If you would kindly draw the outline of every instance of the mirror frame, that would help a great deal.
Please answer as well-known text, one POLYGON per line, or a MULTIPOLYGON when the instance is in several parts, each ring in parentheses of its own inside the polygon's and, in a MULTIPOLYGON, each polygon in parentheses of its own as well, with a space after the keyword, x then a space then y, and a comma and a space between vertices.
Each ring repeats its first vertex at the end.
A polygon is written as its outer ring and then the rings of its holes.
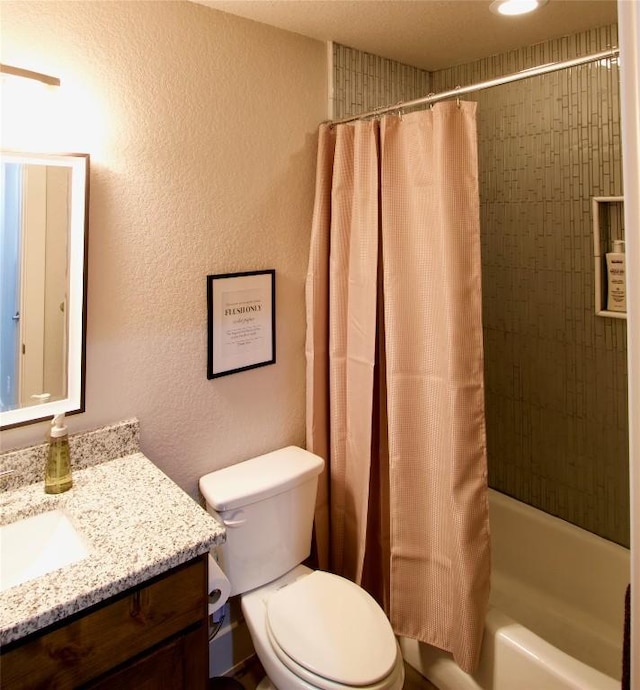
POLYGON ((85 409, 87 272, 88 225, 89 205, 89 154, 80 153, 60 154, 44 154, 2 150, 1 157, 3 162, 23 163, 71 167, 71 195, 69 231, 69 318, 67 380, 67 397, 59 400, 22 407, 0 413, 0 430, 43 421, 63 412, 67 414, 83 413, 85 409))

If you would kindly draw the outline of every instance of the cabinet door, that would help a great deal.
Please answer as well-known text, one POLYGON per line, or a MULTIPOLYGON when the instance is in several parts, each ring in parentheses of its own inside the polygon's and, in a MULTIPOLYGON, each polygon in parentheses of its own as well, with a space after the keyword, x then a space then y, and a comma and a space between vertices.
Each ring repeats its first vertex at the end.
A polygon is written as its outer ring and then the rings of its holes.
MULTIPOLYGON (((203 640, 202 630, 198 629, 179 637, 137 660, 131 662, 121 669, 111 673, 106 677, 88 685, 86 690, 204 690, 207 685, 207 659, 204 655, 204 666, 201 652, 203 640)), ((204 637, 206 644, 206 633, 204 637)))

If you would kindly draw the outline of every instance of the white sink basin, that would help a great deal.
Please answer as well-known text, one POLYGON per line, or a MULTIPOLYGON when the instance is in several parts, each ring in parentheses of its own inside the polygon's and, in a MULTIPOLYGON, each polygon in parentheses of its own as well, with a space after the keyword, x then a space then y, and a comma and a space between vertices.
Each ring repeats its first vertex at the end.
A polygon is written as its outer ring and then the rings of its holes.
POLYGON ((28 517, 0 527, 0 592, 4 590, 84 559, 89 554, 89 550, 82 536, 75 528, 64 512, 56 509, 28 517))

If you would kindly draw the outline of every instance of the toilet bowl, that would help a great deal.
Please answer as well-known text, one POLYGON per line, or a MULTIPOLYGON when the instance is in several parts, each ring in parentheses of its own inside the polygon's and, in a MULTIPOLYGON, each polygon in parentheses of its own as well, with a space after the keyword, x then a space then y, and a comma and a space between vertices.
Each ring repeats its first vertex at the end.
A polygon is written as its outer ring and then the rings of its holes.
POLYGON ((231 583, 231 595, 240 595, 241 607, 257 654, 268 676, 258 688, 284 690, 401 690, 404 680, 404 667, 399 647, 388 619, 375 600, 355 583, 333 574, 309 569, 301 564, 309 556, 318 475, 323 468, 323 460, 305 450, 291 446, 205 475, 199 484, 209 512, 222 521, 226 528, 226 542, 217 551, 219 563, 231 583))
POLYGON ((241 596, 241 606, 258 656, 267 674, 268 680, 259 686, 261 690, 272 687, 282 690, 303 688, 309 690, 345 690, 356 688, 363 690, 401 690, 404 680, 404 667, 400 651, 386 616, 374 600, 358 586, 344 578, 299 566, 278 580, 241 596))

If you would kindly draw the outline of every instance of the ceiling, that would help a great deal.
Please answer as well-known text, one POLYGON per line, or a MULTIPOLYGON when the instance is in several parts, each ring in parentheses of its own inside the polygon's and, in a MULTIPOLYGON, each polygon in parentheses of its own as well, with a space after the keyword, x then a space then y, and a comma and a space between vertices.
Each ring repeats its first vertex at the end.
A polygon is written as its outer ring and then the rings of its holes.
POLYGON ((516 17, 498 16, 489 11, 490 0, 194 0, 204 5, 323 41, 329 40, 431 71, 471 61, 521 47, 617 22, 616 0, 549 0, 548 4, 533 14, 516 17))

